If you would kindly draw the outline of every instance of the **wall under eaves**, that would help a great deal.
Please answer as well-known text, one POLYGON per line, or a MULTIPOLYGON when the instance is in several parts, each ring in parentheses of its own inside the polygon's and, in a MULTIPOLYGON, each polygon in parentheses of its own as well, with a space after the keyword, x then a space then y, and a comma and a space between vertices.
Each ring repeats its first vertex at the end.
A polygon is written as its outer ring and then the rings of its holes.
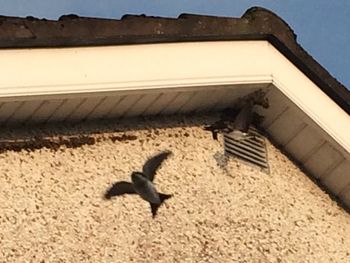
POLYGON ((328 188, 330 192, 335 195, 350 207, 350 139, 349 135, 350 119, 346 107, 326 93, 283 54, 267 41, 204 41, 199 42, 173 43, 95 47, 21 49, 11 49, 1 50, 0 68, 3 74, 0 90, 0 126, 20 126, 44 124, 58 121, 67 122, 87 121, 96 119, 123 118, 142 116, 199 112, 204 111, 214 112, 231 106, 240 98, 258 89, 266 91, 271 106, 261 114, 266 117, 262 126, 273 139, 315 178, 328 188))
POLYGON ((44 262, 249 262, 345 262, 350 262, 350 216, 340 207, 285 156, 267 141, 267 148, 270 174, 237 160, 224 158, 222 141, 213 141, 210 133, 203 130, 202 126, 216 120, 214 115, 190 117, 177 116, 80 124, 72 126, 62 124, 29 130, 13 130, 3 131, 2 137, 8 140, 8 144, 3 145, 0 155, 1 176, 0 209, 0 261, 7 262, 23 261, 44 262), (155 181, 158 191, 175 195, 160 208, 156 218, 152 219, 148 204, 136 196, 125 196, 109 200, 103 200, 103 194, 110 185, 119 180, 128 180, 131 171, 140 169, 145 159, 166 148, 175 153, 164 162, 156 177, 155 181), (17 139, 17 144, 10 143, 13 138, 17 139), (37 140, 30 140, 34 135, 37 140))

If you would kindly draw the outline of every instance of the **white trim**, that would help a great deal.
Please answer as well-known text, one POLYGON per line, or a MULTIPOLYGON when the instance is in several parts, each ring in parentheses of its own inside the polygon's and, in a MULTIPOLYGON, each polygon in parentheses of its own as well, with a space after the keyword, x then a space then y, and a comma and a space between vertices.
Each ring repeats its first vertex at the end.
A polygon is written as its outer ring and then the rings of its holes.
POLYGON ((277 50, 270 44, 270 51, 271 61, 273 61, 272 69, 273 73, 273 84, 320 127, 327 133, 350 154, 350 116, 338 105, 330 98, 309 79, 293 64, 288 60, 277 50))
POLYGON ((0 101, 24 100, 42 96, 80 96, 87 93, 116 92, 143 92, 170 89, 187 89, 200 88, 208 86, 221 86, 245 84, 272 83, 311 118, 339 144, 350 154, 350 116, 323 92, 275 48, 266 41, 219 41, 217 42, 198 42, 116 46, 75 48, 29 49, 0 50, 0 68, 1 72, 0 101))
POLYGON ((216 78, 196 78, 164 80, 138 81, 103 83, 87 83, 72 85, 58 85, 32 86, 4 87, 0 89, 0 102, 2 98, 10 98, 30 96, 61 95, 79 95, 87 93, 124 92, 130 93, 132 91, 155 91, 161 89, 181 90, 199 87, 214 86, 240 85, 247 84, 264 84, 272 82, 272 76, 256 76, 231 76, 216 78))
POLYGON ((270 77, 265 65, 261 60, 245 61, 248 56, 261 57, 267 50, 268 46, 267 42, 257 41, 250 42, 184 43, 97 47, 46 49, 32 49, 0 50, 0 67, 2 74, 1 78, 0 97, 40 94, 82 93, 94 91, 106 90, 137 89, 143 86, 149 88, 164 88, 168 87, 221 84, 234 83, 261 82, 270 77), (221 51, 229 49, 231 53, 227 54, 221 51), (259 74, 251 73, 254 67, 259 74))

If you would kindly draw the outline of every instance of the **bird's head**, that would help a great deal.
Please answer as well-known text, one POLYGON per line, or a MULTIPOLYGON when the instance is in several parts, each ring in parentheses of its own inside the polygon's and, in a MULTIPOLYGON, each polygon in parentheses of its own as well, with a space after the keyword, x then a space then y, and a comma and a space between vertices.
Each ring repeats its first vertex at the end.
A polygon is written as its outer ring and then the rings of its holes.
POLYGON ((144 173, 138 172, 132 172, 131 177, 132 182, 135 184, 142 182, 146 179, 145 178, 143 174, 144 173))

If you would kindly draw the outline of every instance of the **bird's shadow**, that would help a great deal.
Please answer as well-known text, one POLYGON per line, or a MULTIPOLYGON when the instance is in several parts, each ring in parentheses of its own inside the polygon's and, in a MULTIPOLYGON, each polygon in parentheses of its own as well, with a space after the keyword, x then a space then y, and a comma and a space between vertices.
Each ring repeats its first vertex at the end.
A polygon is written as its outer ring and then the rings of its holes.
POLYGON ((227 167, 228 166, 229 158, 229 157, 224 154, 220 152, 216 152, 213 156, 214 160, 215 159, 217 166, 225 172, 225 174, 231 177, 233 177, 232 176, 227 167))

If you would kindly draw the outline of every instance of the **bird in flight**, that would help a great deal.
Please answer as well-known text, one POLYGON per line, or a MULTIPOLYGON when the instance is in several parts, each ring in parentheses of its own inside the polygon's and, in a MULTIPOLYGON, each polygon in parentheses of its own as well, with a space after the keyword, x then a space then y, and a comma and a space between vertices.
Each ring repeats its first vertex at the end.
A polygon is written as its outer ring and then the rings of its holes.
POLYGON ((139 196, 150 204, 153 219, 156 215, 158 209, 166 199, 169 199, 173 195, 164 194, 157 191, 153 182, 156 173, 158 169, 161 165, 163 161, 169 157, 173 153, 170 151, 164 151, 148 159, 143 166, 142 172, 136 171, 131 172, 131 182, 121 181, 114 183, 106 192, 104 196, 106 199, 110 199, 115 196, 118 196, 126 194, 138 194, 139 196))
POLYGON ((270 106, 267 98, 265 98, 265 94, 262 90, 258 90, 240 99, 237 103, 236 108, 232 109, 227 109, 224 111, 222 113, 219 120, 209 126, 203 128, 212 132, 213 137, 214 141, 218 139, 217 134, 222 133, 228 134, 232 139, 239 141, 253 137, 249 133, 249 128, 252 123, 256 124, 262 121, 263 117, 253 111, 255 106, 260 106, 266 109, 270 106))
POLYGON ((218 133, 228 133, 232 131, 232 128, 229 127, 229 124, 234 121, 238 113, 236 109, 228 108, 222 111, 220 115, 220 119, 214 123, 208 126, 204 127, 204 130, 210 131, 212 132, 212 136, 214 140, 218 140, 218 133))
POLYGON ((253 119, 253 114, 254 114, 253 110, 254 104, 250 103, 247 103, 239 112, 236 117, 236 118, 233 123, 228 125, 228 129, 230 130, 228 133, 233 139, 239 141, 244 139, 248 137, 249 135, 248 133, 250 125, 253 119))

